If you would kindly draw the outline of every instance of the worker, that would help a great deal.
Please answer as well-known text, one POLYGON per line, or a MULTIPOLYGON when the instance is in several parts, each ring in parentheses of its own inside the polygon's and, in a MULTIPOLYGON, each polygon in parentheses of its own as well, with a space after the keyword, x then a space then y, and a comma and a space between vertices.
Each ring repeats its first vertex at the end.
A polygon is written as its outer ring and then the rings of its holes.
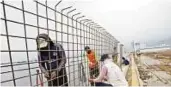
MULTIPOLYGON (((92 50, 91 50, 89 46, 86 46, 85 49, 87 55, 89 67, 90 77, 93 78, 97 77, 99 73, 99 70, 98 61, 94 51, 92 50)), ((92 87, 94 84, 95 83, 91 83, 92 87)))
POLYGON ((115 63, 117 63, 117 59, 118 55, 117 51, 117 47, 114 47, 114 51, 112 55, 113 61, 115 63))
POLYGON ((47 78, 48 84, 48 86, 68 86, 67 79, 66 69, 65 66, 66 60, 66 56, 63 48, 62 45, 61 45, 57 43, 55 44, 47 34, 39 34, 36 39, 37 45, 38 54, 38 58, 39 66, 41 70, 44 74, 45 78, 47 78))
POLYGON ((102 68, 98 77, 94 79, 90 78, 89 77, 89 82, 94 82, 96 86, 111 86, 115 87, 120 86, 120 87, 125 86, 123 87, 127 86, 126 87, 128 86, 128 84, 123 73, 119 67, 111 60, 113 59, 108 57, 110 56, 107 54, 103 54, 105 55, 102 55, 100 60, 102 63, 102 68))
POLYGON ((123 61, 124 66, 125 65, 129 65, 129 61, 124 57, 122 57, 123 61))

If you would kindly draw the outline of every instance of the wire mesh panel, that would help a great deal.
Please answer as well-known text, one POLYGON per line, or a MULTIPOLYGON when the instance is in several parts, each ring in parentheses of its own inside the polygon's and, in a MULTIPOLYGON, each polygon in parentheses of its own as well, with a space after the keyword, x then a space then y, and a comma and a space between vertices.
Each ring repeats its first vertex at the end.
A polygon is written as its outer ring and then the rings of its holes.
POLYGON ((75 17, 81 13, 73 14, 69 14, 75 10, 75 9, 68 11, 67 14, 65 10, 72 8, 70 7, 58 10, 58 5, 61 1, 53 7, 46 1, 33 1, 29 2, 19 1, 2 1, 1 4, 2 9, 1 10, 3 14, 1 21, 2 25, 1 34, 2 41, 1 39, 2 46, 1 53, 1 85, 4 86, 8 85, 9 86, 22 86, 53 85, 55 84, 59 86, 66 86, 68 85, 73 86, 90 85, 87 78, 90 78, 91 71, 93 72, 93 76, 96 77, 99 72, 99 65, 97 65, 95 69, 91 70, 89 68, 89 60, 85 51, 85 47, 88 46, 95 54, 98 60, 102 54, 107 53, 109 54, 113 52, 114 44, 116 41, 112 35, 107 32, 101 27, 96 24, 91 22, 87 22, 84 20, 79 20, 84 17, 75 17), (39 48, 41 40, 47 42, 47 48, 45 49, 39 48), (47 35, 48 37, 41 36, 42 34, 46 36, 47 35), (41 56, 47 54, 46 56, 41 56))

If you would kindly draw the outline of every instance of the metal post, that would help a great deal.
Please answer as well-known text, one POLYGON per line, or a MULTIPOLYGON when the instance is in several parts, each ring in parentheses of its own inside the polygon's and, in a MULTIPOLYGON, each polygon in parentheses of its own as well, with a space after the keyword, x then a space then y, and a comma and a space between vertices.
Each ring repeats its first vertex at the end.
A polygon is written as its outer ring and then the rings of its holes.
MULTIPOLYGON (((74 17, 82 13, 75 13, 77 14, 73 14, 72 17, 72 29, 73 37, 72 35, 73 45, 73 58, 74 56, 74 50, 75 52, 74 48, 75 50, 74 46, 75 42, 74 44, 74 35, 75 37, 74 32, 74 17)), ((75 70, 75 63, 74 65, 75 61, 74 63, 74 57, 73 59, 73 68, 74 66, 73 70, 75 70)), ((74 74, 73 78, 74 76, 74 86, 75 84, 75 71, 74 74)))
POLYGON ((70 72, 70 66, 69 68, 70 64, 70 63, 69 59, 70 61, 69 56, 69 14, 75 11, 77 9, 74 9, 67 12, 67 47, 68 53, 67 51, 68 55, 68 70, 69 74, 69 79, 68 83, 70 84, 71 77, 70 76, 71 75, 70 72))
MULTIPOLYGON (((87 25, 86 27, 85 23, 91 21, 88 19, 84 19, 79 21, 81 22, 79 23, 83 22, 82 25, 83 25, 84 35, 83 34, 84 38, 84 45, 83 43, 84 47, 88 44, 86 44, 87 42, 87 25)), ((87 74, 90 74, 89 73, 88 65, 87 61, 88 63, 87 59, 85 59, 86 57, 84 54, 84 58, 86 61, 84 61, 84 65, 86 66, 85 70, 86 68, 87 74)), ((88 79, 87 82, 86 80, 87 84, 86 86, 90 85, 89 84, 88 79)), ((88 75, 87 76, 87 78, 89 78, 88 75)))
MULTIPOLYGON (((9 52, 10 62, 12 73, 12 77, 14 78, 12 78, 14 86, 16 86, 16 84, 15 77, 13 64, 12 59, 12 55, 10 49, 11 51, 9 38, 8 25, 6 20, 5 21, 5 25, 6 33, 7 37, 6 35, 7 39, 8 48, 9 52)), ((6 19, 6 12, 4 1, 2 3, 3 7, 4 19, 6 19)), ((2 83, 2 82, 1 81, 1 83, 2 83)))
MULTIPOLYGON (((55 41, 57 44, 57 13, 56 15, 57 11, 56 13, 57 9, 57 6, 59 6, 59 4, 63 1, 61 0, 58 2, 57 3, 54 8, 55 8, 55 12, 54 10, 55 16, 55 33, 56 41, 55 41)), ((57 79, 57 84, 59 84, 59 81, 57 79)), ((57 57, 56 55, 56 59, 59 59, 57 57)), ((57 45, 56 48, 57 49, 57 45)), ((56 50, 56 51, 57 51, 58 50, 56 50)), ((58 63, 58 62, 57 61, 57 63, 58 63)), ((57 76, 57 78, 58 78, 58 77, 57 76)))
MULTIPOLYGON (((39 15, 38 17, 39 13, 38 2, 36 2, 36 12, 37 20, 37 24, 38 36, 40 34, 39 21, 39 15)), ((45 73, 41 71, 41 74, 40 72, 42 79, 43 82, 43 73, 45 73)), ((37 52, 40 52, 40 48, 36 49, 39 51, 37 52)), ((39 64, 39 63, 38 62, 38 64, 39 64)))
MULTIPOLYGON (((76 20, 76 35, 77 39, 76 37, 77 40, 77 44, 76 42, 77 46, 77 60, 79 63, 79 61, 78 57, 79 59, 78 51, 79 47, 78 49, 78 29, 77 22, 78 24, 78 19, 84 18, 86 16, 79 16, 81 17, 77 17, 76 20)), ((79 74, 78 77, 79 79, 79 74)), ((79 84, 80 86, 80 81, 79 84)), ((81 31, 81 30, 80 29, 80 31, 81 31)))
POLYGON ((57 42, 57 13, 56 15, 57 11, 56 13, 57 9, 57 6, 63 1, 61 0, 55 5, 54 9, 55 7, 55 12, 54 10, 55 16, 55 27, 56 33, 55 31, 56 39, 56 44, 57 42))
MULTIPOLYGON (((68 6, 70 7, 63 8, 61 11, 61 44, 63 47, 63 32, 64 34, 63 29, 63 24, 64 26, 63 19, 63 12, 68 9, 72 8, 72 6, 68 6)), ((63 78, 63 82, 66 82, 64 80, 63 78)), ((64 83, 63 85, 66 84, 68 83, 64 83)), ((61 67, 64 68, 66 67, 61 67)), ((65 69, 61 69, 63 70, 65 69)), ((64 72, 66 71, 62 71, 64 72)), ((65 73, 63 73, 63 74, 64 74, 65 73)), ((63 75, 63 77, 64 77, 64 76, 63 75)))
POLYGON ((68 9, 72 8, 72 6, 68 6, 70 7, 63 8, 61 11, 61 43, 63 47, 63 24, 64 26, 63 21, 63 12, 68 9))
MULTIPOLYGON (((26 36, 27 38, 27 34, 26 30, 27 32, 25 22, 25 17, 24 6, 24 2, 22 0, 22 6, 23 12, 22 10, 23 14, 23 20, 24 26, 23 24, 24 28, 25 42, 26 50, 28 50, 28 46, 26 36)), ((28 66, 29 70, 30 84, 32 87, 32 80, 30 66, 29 55, 28 51, 26 52, 27 56, 28 66)))
MULTIPOLYGON (((48 18, 48 11, 47 4, 47 0, 45 1, 46 13, 46 19, 47 29, 47 33, 49 37, 49 22, 47 21, 49 21, 48 18)), ((48 54, 50 54, 50 50, 49 49, 50 49, 50 45, 48 45, 48 50, 48 54)), ((47 55, 49 56, 49 58, 48 62, 51 61, 51 55, 47 55)), ((52 70, 52 66, 50 64, 50 73, 52 70)), ((50 79, 47 80, 51 82, 51 84, 53 84, 52 80, 50 79)), ((48 42, 49 40, 49 39, 48 37, 48 42)))
POLYGON ((120 67, 122 71, 122 63, 123 51, 123 44, 120 44, 120 67))
MULTIPOLYGON (((90 36, 91 32, 90 34, 90 26, 88 26, 90 24, 95 22, 91 22, 91 21, 87 23, 86 26, 88 27, 89 31, 88 29, 88 36, 89 34, 88 39, 89 41, 88 46, 90 46, 90 48, 92 44, 90 42, 90 38, 91 40, 90 36)), ((90 72, 90 71, 89 70, 89 72, 90 72)))
POLYGON ((82 59, 83 55, 82 57, 83 52, 81 52, 85 50, 82 50, 82 45, 83 47, 82 40, 82 36, 83 38, 82 33, 83 29, 82 31, 82 25, 80 20, 80 47, 81 54, 80 58, 81 56, 81 60, 80 65, 83 67, 81 68, 80 66, 81 74, 78 76, 80 76, 80 80, 82 84, 81 84, 83 87, 84 84, 83 83, 86 81, 85 78, 84 66, 82 62, 83 62, 82 59), (82 75, 83 75, 83 76, 82 77, 82 75))

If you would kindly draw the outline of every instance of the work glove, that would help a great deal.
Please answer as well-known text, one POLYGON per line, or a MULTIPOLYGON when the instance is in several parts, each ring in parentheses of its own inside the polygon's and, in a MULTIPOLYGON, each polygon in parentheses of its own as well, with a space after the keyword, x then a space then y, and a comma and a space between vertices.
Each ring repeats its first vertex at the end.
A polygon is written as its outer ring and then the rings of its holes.
POLYGON ((45 78, 49 78, 49 73, 47 72, 45 72, 44 75, 45 78))
POLYGON ((51 79, 57 78, 55 77, 57 76, 55 71, 51 72, 51 79))

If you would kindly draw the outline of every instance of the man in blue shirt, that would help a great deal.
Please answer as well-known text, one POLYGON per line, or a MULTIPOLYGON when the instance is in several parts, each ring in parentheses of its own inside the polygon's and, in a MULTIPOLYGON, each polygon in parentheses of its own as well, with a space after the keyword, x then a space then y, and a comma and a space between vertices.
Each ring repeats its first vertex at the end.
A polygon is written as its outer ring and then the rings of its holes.
POLYGON ((47 34, 39 34, 36 39, 37 44, 38 56, 39 66, 41 70, 44 74, 45 78, 47 78, 48 82, 48 86, 68 86, 66 70, 65 66, 66 60, 66 56, 63 48, 62 45, 61 45, 57 43, 55 44, 47 34))

